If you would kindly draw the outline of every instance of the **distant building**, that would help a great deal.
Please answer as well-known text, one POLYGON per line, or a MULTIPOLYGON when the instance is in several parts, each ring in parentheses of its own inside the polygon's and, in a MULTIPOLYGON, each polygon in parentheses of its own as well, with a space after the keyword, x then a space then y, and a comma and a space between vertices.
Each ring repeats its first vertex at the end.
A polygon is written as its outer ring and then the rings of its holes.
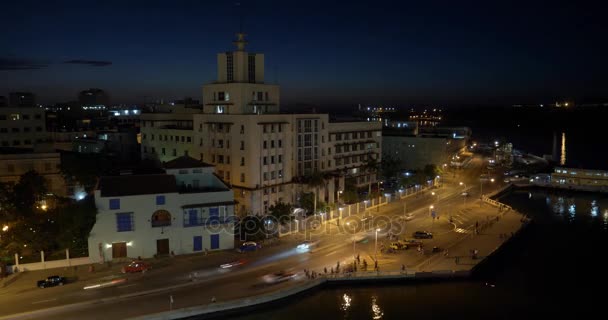
POLYGON ((35 107, 36 105, 36 98, 34 94, 29 92, 11 92, 9 95, 9 106, 12 107, 16 108, 25 107, 35 107))
POLYGON ((5 96, 0 96, 0 107, 6 107, 8 105, 7 100, 5 96))
POLYGON ((0 148, 0 182, 14 184, 18 183, 20 176, 29 171, 34 170, 43 177, 44 177, 47 183, 47 189, 52 193, 59 196, 67 196, 67 190, 65 181, 60 171, 61 161, 60 154, 44 150, 38 150, 19 148, 0 148))
POLYGON ((81 91, 78 96, 78 100, 81 107, 85 110, 91 109, 94 110, 101 110, 105 109, 110 106, 109 98, 108 94, 104 90, 96 88, 91 88, 86 90, 81 91))
POLYGON ((604 190, 608 189, 608 171, 571 168, 556 167, 551 175, 551 184, 563 187, 567 187, 569 186, 574 187, 591 188, 590 190, 597 189, 595 188, 604 190))
POLYGON ((33 148, 34 144, 39 144, 47 141, 46 125, 45 120, 45 112, 43 108, 21 106, 19 107, 6 107, 0 108, 0 147, 33 148))
POLYGON ((95 192, 95 202, 98 210, 96 222, 90 233, 88 241, 90 259, 95 262, 101 262, 119 259, 140 257, 149 258, 156 255, 187 254, 211 250, 233 249, 234 245, 234 197, 231 189, 213 174, 213 167, 190 157, 183 156, 164 164, 166 174, 130 175, 102 177, 95 192))
POLYGON ((139 145, 137 141, 137 132, 134 128, 124 127, 119 129, 109 130, 100 130, 90 136, 77 138, 72 141, 73 151, 80 153, 101 153, 118 158, 124 161, 139 159, 139 145))
POLYGON ((465 146, 466 141, 444 137, 407 136, 384 132, 382 142, 383 158, 396 160, 400 168, 404 170, 406 169, 417 170, 423 169, 428 164, 433 164, 439 167, 449 163, 452 156, 462 150, 465 146))

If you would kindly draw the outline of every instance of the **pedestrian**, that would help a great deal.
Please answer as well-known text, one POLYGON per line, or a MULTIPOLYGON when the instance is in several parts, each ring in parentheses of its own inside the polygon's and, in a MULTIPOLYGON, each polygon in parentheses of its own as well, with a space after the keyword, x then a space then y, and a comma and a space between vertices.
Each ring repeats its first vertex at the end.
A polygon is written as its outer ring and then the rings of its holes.
POLYGON ((445 249, 444 254, 445 257, 449 256, 448 255, 448 249, 445 249))
POLYGON ((375 261, 374 267, 377 271, 378 267, 378 262, 376 259, 375 261))
POLYGON ((361 255, 357 254, 356 259, 359 264, 360 262, 360 256, 361 255))
POLYGON ((334 274, 334 270, 333 267, 331 267, 330 272, 332 274, 334 274))
POLYGON ((205 248, 205 254, 204 252, 205 256, 208 255, 208 250, 209 249, 205 248))
POLYGON ((217 302, 216 301, 216 297, 214 296, 212 296, 211 301, 213 303, 217 302))
POLYGON ((327 269, 328 268, 324 267, 324 273, 327 274, 327 269))
POLYGON ((401 269, 402 272, 404 272, 406 268, 404 264, 402 264, 401 269))

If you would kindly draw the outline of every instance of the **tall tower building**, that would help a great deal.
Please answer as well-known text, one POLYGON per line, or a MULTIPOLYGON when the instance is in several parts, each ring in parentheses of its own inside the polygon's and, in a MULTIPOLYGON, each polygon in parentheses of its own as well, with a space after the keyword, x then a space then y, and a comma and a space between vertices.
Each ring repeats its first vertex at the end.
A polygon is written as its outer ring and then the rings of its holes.
POLYGON ((217 57, 218 67, 217 81, 203 86, 203 101, 205 102, 204 113, 217 114, 258 114, 279 113, 279 85, 264 83, 264 54, 245 52, 246 42, 244 33, 237 33, 237 39, 232 43, 236 46, 236 50, 231 52, 219 53, 217 57))
POLYGON ((236 210, 238 216, 268 214, 268 208, 279 201, 296 205, 300 192, 317 192, 305 182, 316 172, 322 174, 326 182, 318 191, 318 198, 322 202, 335 202, 339 191, 343 191, 347 180, 359 188, 375 182, 376 174, 365 171, 365 165, 369 160, 381 161, 381 122, 331 122, 328 114, 315 113, 289 114, 280 114, 280 93, 278 84, 268 84, 264 82, 264 55, 245 52, 245 34, 239 32, 235 41, 236 50, 218 54, 218 81, 203 85, 203 113, 170 113, 142 114, 142 157, 162 161, 169 161, 184 154, 214 165, 216 175, 231 186, 237 201, 236 210))

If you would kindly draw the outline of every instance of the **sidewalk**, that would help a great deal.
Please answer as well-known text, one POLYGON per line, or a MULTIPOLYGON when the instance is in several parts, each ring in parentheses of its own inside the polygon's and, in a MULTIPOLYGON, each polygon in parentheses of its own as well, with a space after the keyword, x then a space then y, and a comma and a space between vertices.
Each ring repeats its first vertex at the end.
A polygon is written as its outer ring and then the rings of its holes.
POLYGON ((506 241, 517 233, 526 222, 522 222, 523 215, 515 211, 511 210, 502 215, 493 215, 488 219, 480 224, 479 231, 477 235, 473 232, 461 238, 448 247, 448 254, 446 257, 443 252, 438 253, 417 266, 417 270, 422 271, 452 270, 456 271, 465 270, 470 270, 494 252, 506 241), (474 249, 478 251, 476 259, 473 259, 473 253, 474 249))

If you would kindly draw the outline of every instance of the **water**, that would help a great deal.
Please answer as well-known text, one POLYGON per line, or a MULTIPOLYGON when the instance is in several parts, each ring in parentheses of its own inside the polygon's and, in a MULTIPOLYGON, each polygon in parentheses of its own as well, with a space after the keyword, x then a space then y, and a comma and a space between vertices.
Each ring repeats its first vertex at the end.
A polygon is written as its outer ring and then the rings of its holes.
POLYGON ((537 191, 516 191, 500 200, 534 218, 535 223, 483 267, 475 279, 459 282, 396 284, 381 286, 332 287, 276 303, 261 310, 238 316, 230 319, 410 319, 416 318, 453 319, 504 319, 541 318, 574 314, 580 317, 595 312, 603 312, 607 279, 606 272, 608 264, 603 258, 608 242, 608 196, 595 194, 537 191))

